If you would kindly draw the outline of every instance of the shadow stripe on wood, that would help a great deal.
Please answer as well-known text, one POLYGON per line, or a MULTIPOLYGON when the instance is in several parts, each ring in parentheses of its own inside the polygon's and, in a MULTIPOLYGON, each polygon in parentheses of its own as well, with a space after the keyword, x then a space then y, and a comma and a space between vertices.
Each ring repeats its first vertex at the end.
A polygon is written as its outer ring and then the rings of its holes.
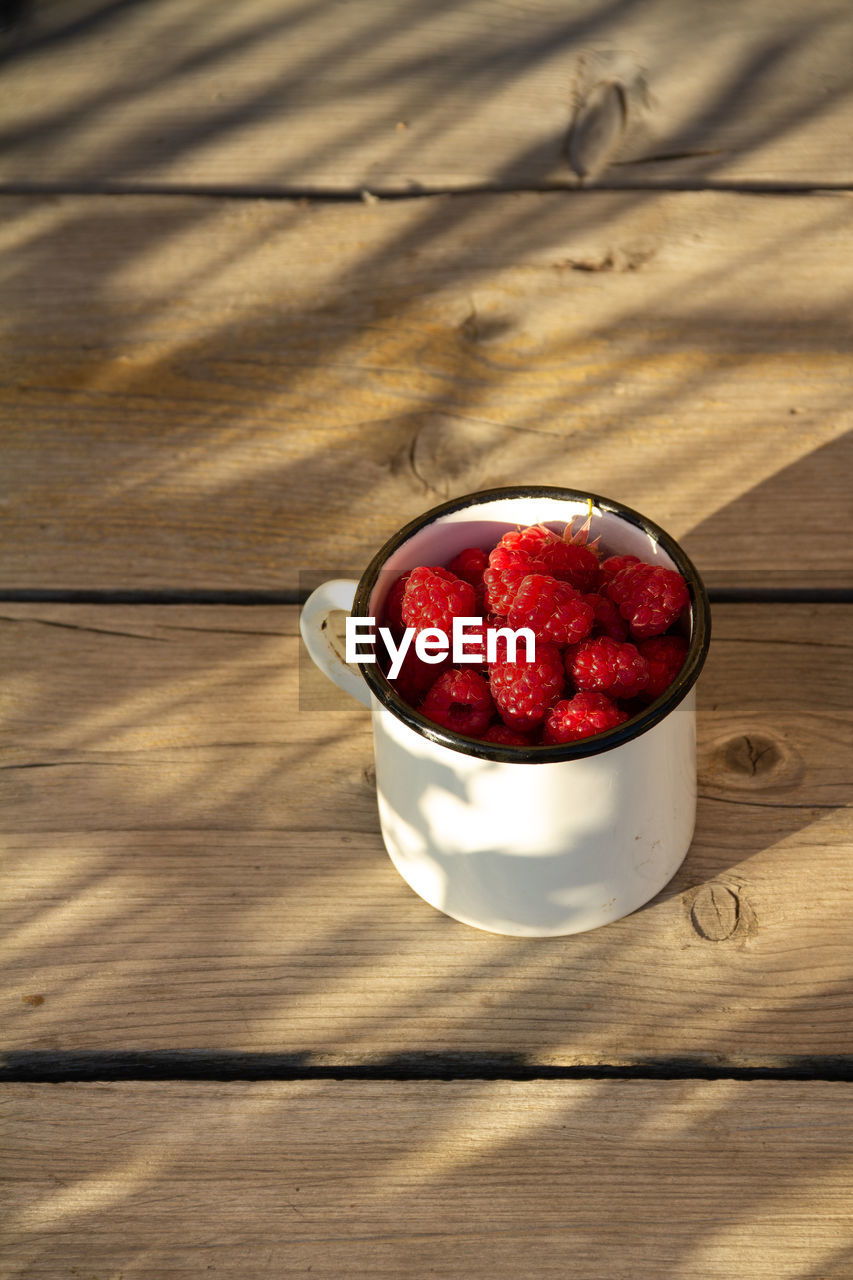
POLYGON ((647 909, 596 933, 535 942, 484 935, 448 920, 411 894, 386 858, 377 829, 368 717, 347 704, 297 710, 295 610, 8 607, 1 631, 8 675, 4 721, 14 744, 4 751, 6 1048, 11 1051, 291 1053, 315 1065, 376 1065, 413 1055, 520 1054, 529 1067, 625 1066, 681 1060, 710 1070, 777 1068, 852 1053, 849 978, 851 708, 848 701, 849 607, 718 607, 710 659, 699 685, 699 821, 693 846, 678 876, 647 909), (699 895, 711 891, 737 901, 732 928, 717 937, 699 895))
POLYGON ((340 1276, 561 1277, 581 1270, 591 1280, 727 1280, 734 1273, 755 1280, 844 1279, 848 1272, 850 1154, 849 1085, 760 1082, 345 1082, 318 1081, 282 1084, 3 1085, 9 1122, 6 1261, 28 1276, 55 1275, 58 1266, 135 1276, 194 1276, 211 1267, 224 1276, 305 1271, 331 1280, 340 1276))
POLYGON ((245 0, 238 8, 212 9, 200 0, 153 0, 145 6, 78 3, 39 8, 0 44, 4 72, 0 114, 3 182, 173 188, 413 192, 485 184, 502 188, 599 181, 611 184, 736 181, 804 184, 851 182, 850 12, 842 0, 814 0, 806 13, 797 4, 755 0, 735 18, 711 3, 691 4, 689 19, 676 0, 654 0, 644 5, 531 0, 515 7, 491 0, 424 6, 415 0, 364 0, 356 6, 300 5, 297 0, 245 0))
POLYGON ((849 298, 853 285, 849 199, 584 193, 571 195, 428 200, 359 209, 145 198, 5 200, 0 242, 7 249, 2 452, 10 499, 0 510, 5 591, 296 591, 302 570, 361 569, 394 530, 443 499, 496 484, 551 483, 601 493, 642 511, 683 541, 711 588, 842 591, 853 583, 846 482, 853 463, 849 298))

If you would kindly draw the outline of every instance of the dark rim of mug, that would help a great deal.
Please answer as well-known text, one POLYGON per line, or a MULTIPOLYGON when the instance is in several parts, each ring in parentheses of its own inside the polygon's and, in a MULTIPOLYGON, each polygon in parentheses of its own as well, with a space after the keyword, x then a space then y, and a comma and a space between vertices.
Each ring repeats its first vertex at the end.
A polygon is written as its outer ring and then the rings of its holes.
POLYGON ((502 499, 541 497, 589 503, 602 512, 613 514, 638 527, 665 550, 687 583, 691 600, 692 632, 685 661, 676 679, 656 701, 621 725, 595 736, 560 745, 520 747, 485 742, 445 729, 422 715, 395 691, 376 663, 358 663, 363 677, 378 700, 401 721, 426 739, 464 754, 501 763, 556 763, 603 753, 639 737, 662 721, 686 696, 696 683, 707 656, 710 640, 711 621, 708 594, 696 568, 678 543, 651 520, 621 503, 588 492, 547 486, 515 486, 489 489, 463 495, 430 509, 395 533, 374 556, 359 581, 351 613, 355 617, 369 617, 369 599, 380 573, 391 554, 412 536, 445 514, 502 499))

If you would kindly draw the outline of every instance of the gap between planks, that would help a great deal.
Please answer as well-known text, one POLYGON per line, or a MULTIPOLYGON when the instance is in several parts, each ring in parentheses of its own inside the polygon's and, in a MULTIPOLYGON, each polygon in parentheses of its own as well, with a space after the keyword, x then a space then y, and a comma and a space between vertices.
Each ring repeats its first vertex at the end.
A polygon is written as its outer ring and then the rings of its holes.
MULTIPOLYGON (((144 606, 299 607, 307 601, 310 591, 300 589, 239 591, 217 590, 107 590, 101 591, 46 589, 0 589, 0 603, 111 606, 144 606)), ((782 604, 838 604, 853 603, 853 588, 729 588, 720 586, 707 589, 711 604, 777 605, 782 604)))
POLYGON ((416 190, 400 190, 375 187, 340 191, 306 186, 286 187, 244 184, 224 185, 205 185, 93 183, 66 184, 46 182, 0 183, 0 196, 96 197, 101 196, 156 197, 182 199, 205 198, 239 201, 307 201, 317 204, 372 204, 382 202, 414 201, 439 197, 550 195, 564 193, 579 197, 599 193, 627 193, 658 195, 688 193, 709 193, 739 195, 801 196, 853 193, 853 183, 827 181, 799 183, 794 182, 705 180, 692 182, 688 180, 665 183, 600 183, 586 189, 570 183, 517 184, 512 186, 477 184, 462 187, 420 187, 416 190))
POLYGON ((846 1055, 818 1057, 793 1057, 790 1061, 761 1067, 711 1066, 691 1060, 662 1059, 632 1064, 587 1064, 571 1066, 525 1062, 524 1055, 500 1053, 427 1053, 403 1055, 381 1062, 312 1061, 307 1054, 195 1051, 32 1051, 16 1051, 0 1056, 0 1083, 83 1083, 132 1081, 289 1082, 332 1079, 342 1082, 373 1081, 410 1081, 501 1080, 532 1083, 538 1081, 663 1080, 831 1082, 853 1082, 853 1057, 846 1055))

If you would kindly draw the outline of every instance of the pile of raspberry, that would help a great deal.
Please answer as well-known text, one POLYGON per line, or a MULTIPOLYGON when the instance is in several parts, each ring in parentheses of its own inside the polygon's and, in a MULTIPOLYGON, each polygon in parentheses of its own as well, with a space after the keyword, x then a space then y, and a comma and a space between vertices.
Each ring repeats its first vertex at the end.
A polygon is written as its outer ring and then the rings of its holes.
POLYGON ((562 744, 597 734, 623 723, 661 695, 679 672, 688 650, 682 624, 690 603, 686 582, 676 571, 626 555, 604 555, 596 543, 588 543, 586 528, 573 537, 570 524, 562 536, 541 525, 507 531, 492 549, 466 548, 445 566, 418 566, 396 580, 388 595, 383 622, 398 640, 406 627, 438 629, 451 638, 454 617, 477 617, 482 623, 465 629, 480 636, 465 652, 477 655, 477 661, 454 667, 450 653, 437 664, 423 663, 411 644, 393 686, 404 700, 441 727, 488 742, 522 746, 562 744), (493 663, 487 661, 486 628, 531 628, 535 637, 535 661, 527 662, 524 641, 519 639, 514 662, 500 640, 493 663))

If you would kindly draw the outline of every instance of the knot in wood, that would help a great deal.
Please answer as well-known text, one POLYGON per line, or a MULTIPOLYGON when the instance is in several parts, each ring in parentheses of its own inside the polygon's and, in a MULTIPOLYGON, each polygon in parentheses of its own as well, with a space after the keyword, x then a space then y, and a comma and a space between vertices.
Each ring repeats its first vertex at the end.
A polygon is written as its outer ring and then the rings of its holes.
POLYGON ((772 772, 781 763, 783 754, 778 745, 773 739, 757 733, 738 735, 727 744, 725 750, 725 763, 733 771, 751 776, 772 772))
POLYGON ((565 157, 576 175, 582 180, 594 178, 603 170, 618 151, 627 127, 628 117, 628 101, 625 86, 617 79, 608 79, 595 84, 579 104, 564 144, 565 157))
POLYGON ((724 885, 711 883, 700 887, 693 900, 691 911, 691 921, 697 933, 706 940, 715 941, 723 941, 732 935, 738 926, 740 915, 740 904, 738 896, 724 885))

